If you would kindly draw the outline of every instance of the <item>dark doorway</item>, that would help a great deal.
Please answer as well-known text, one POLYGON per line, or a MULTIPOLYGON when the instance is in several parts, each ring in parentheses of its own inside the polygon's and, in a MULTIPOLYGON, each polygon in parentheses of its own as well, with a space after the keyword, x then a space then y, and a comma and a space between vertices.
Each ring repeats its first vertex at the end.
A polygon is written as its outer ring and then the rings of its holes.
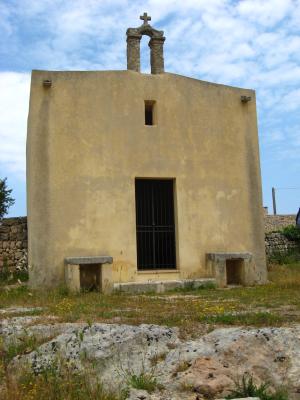
POLYGON ((227 285, 240 285, 242 281, 242 268, 244 261, 241 259, 229 259, 227 260, 226 261, 226 267, 227 285))
POLYGON ((156 269, 172 269, 176 268, 175 224, 174 209, 174 180, 170 179, 136 179, 135 185, 136 193, 136 214, 137 236, 137 265, 139 270, 156 269))
POLYGON ((99 264, 91 264, 87 265, 83 264, 81 265, 80 266, 80 288, 85 291, 91 291, 96 290, 96 291, 100 290, 100 283, 101 265, 99 264))

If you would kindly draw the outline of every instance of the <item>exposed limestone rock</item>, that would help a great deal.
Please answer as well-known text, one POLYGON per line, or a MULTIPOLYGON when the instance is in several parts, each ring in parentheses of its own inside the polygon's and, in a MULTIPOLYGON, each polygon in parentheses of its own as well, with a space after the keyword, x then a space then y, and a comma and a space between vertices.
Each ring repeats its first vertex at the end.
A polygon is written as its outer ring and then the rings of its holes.
POLYGON ((195 391, 203 394, 207 393, 219 397, 227 393, 237 379, 247 373, 251 373, 257 383, 270 382, 271 386, 288 385, 295 392, 300 390, 299 376, 300 372, 300 326, 292 328, 274 328, 252 329, 230 328, 218 329, 196 341, 186 343, 169 353, 166 362, 180 358, 186 362, 192 362, 191 367, 185 371, 177 374, 177 380, 173 382, 174 388, 184 385, 191 385, 195 391))
POLYGON ((147 391, 143 390, 131 389, 130 392, 129 396, 126 400, 193 400, 197 399, 197 395, 194 393, 181 393, 183 392, 175 393, 169 393, 165 390, 164 393, 157 393, 149 394, 147 391))
MULTIPOLYGON (((258 329, 226 328, 218 329, 193 341, 184 342, 179 339, 177 329, 151 325, 134 326, 111 324, 53 324, 28 326, 28 317, 19 317, 1 325, 0 334, 6 338, 20 337, 22 325, 27 324, 26 334, 43 335, 52 339, 41 345, 37 350, 25 355, 16 357, 11 364, 11 368, 17 369, 23 364, 28 363, 36 373, 58 361, 65 360, 76 369, 82 369, 90 362, 107 388, 124 387, 131 375, 150 374, 164 390, 148 395, 143 400, 190 400, 201 399, 205 396, 221 398, 227 395, 234 386, 234 382, 246 373, 252 374, 257 384, 269 382, 272 388, 281 385, 288 385, 292 393, 300 392, 300 325, 288 328, 266 328, 258 329)), ((146 395, 132 389, 129 399, 134 400, 146 395)))
POLYGON ((23 314, 37 312, 41 311, 44 309, 41 307, 26 307, 14 306, 16 307, 12 307, 4 309, 0 309, 0 315, 17 314, 23 314))
POLYGON ((66 360, 78 370, 84 368, 84 364, 82 360, 90 360, 100 373, 103 381, 109 387, 115 388, 117 382, 121 383, 126 381, 131 374, 139 375, 143 370, 148 371, 151 369, 151 360, 156 354, 160 354, 169 351, 168 345, 173 345, 179 342, 177 335, 177 330, 168 328, 150 325, 141 325, 137 327, 124 325, 102 324, 94 324, 91 326, 74 324, 74 327, 68 327, 65 332, 49 342, 40 346, 37 352, 33 352, 19 359, 15 359, 15 363, 29 362, 36 374, 54 364, 58 360, 66 360))

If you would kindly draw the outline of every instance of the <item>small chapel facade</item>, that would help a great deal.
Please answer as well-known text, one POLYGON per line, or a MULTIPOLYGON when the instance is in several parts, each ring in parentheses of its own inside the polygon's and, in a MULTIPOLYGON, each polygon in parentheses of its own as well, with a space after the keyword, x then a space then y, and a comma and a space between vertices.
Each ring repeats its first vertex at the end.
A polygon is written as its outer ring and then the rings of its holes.
POLYGON ((216 84, 165 72, 163 55, 164 33, 153 28, 149 23, 149 18, 145 12, 141 27, 127 29, 127 70, 72 72, 32 71, 27 143, 27 173, 29 252, 30 283, 32 287, 54 287, 66 283, 72 289, 96 287, 101 290, 111 290, 121 284, 143 282, 193 280, 212 277, 220 287, 230 284, 260 284, 266 281, 264 229, 255 96, 255 91, 216 84), (150 36, 151 74, 140 73, 140 42, 142 35, 150 36))

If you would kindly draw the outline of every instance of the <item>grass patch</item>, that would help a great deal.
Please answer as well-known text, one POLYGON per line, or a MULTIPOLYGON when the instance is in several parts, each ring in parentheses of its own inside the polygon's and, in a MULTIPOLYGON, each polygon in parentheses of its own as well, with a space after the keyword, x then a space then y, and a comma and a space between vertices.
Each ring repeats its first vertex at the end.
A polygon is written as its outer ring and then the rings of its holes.
POLYGON ((38 376, 31 372, 29 368, 21 373, 18 379, 13 381, 6 381, 5 390, 5 400, 38 400, 42 399, 53 400, 125 400, 125 395, 116 393, 105 390, 99 380, 95 375, 94 371, 90 370, 83 372, 76 372, 66 365, 58 372, 58 368, 54 364, 43 370, 38 376))
POLYGON ((201 316, 200 319, 201 322, 205 322, 211 324, 233 325, 264 326, 273 326, 282 324, 284 322, 284 318, 279 315, 268 312, 255 312, 251 313, 235 314, 226 313, 215 315, 209 315, 201 316))
MULTIPOLYGON (((275 326, 291 323, 300 322, 300 261, 286 265, 269 265, 269 284, 249 288, 239 287, 231 289, 221 289, 203 288, 195 290, 191 289, 170 297, 170 294, 134 295, 123 293, 117 293, 108 295, 95 292, 72 294, 64 287, 54 290, 31 290, 24 286, 0 291, 0 308, 19 306, 28 307, 43 307, 39 313, 41 317, 51 315, 57 316, 60 322, 84 322, 90 325, 96 322, 122 323, 135 325, 145 323, 179 327, 181 337, 186 338, 197 337, 218 325, 227 326, 237 325, 248 326, 275 326), (295 312, 292 316, 286 311, 292 308, 295 312), (187 296, 190 292, 194 296, 187 296)), ((35 349, 40 343, 35 337, 25 335, 22 339, 5 347, 0 344, 0 382, 6 382, 6 393, 4 398, 10 400, 33 400, 46 398, 51 400, 70 399, 83 400, 87 399, 108 400, 118 400, 122 398, 122 394, 107 393, 95 377, 95 387, 91 387, 85 376, 66 370, 63 377, 47 370, 43 376, 24 375, 22 382, 12 383, 8 375, 7 366, 11 359, 18 354, 24 354, 35 349), (81 387, 85 389, 85 395, 81 387)), ((130 387, 152 391, 160 388, 152 375, 143 374, 137 375, 129 374, 127 380, 130 387)), ((275 397, 260 398, 264 400, 286 400, 285 393, 278 392, 275 397)), ((153 365, 163 360, 164 355, 157 355, 153 361, 153 365)), ((252 383, 257 389, 261 388, 247 378, 248 390, 252 383)), ((177 372, 185 370, 189 365, 181 365, 177 372)), ((169 349, 176 348, 176 343, 168 343, 169 349)), ((265 392, 270 395, 266 387, 265 392)))
POLYGON ((285 265, 292 264, 296 263, 300 261, 300 250, 296 249, 292 250, 291 250, 283 252, 278 251, 273 253, 269 255, 268 259, 269 263, 274 264, 285 265))
MULTIPOLYGON (((273 285, 274 290, 279 289, 284 290, 281 294, 283 298, 286 289, 287 293, 289 293, 289 290, 296 290, 300 289, 300 262, 294 262, 287 265, 281 265, 273 264, 269 265, 269 278, 273 285)), ((293 302, 293 296, 291 296, 290 301, 293 302)), ((298 298, 294 299, 299 303, 298 302, 298 298)))
POLYGON ((253 377, 245 374, 242 378, 241 382, 237 382, 236 387, 229 396, 226 397, 226 399, 231 399, 251 397, 256 397, 262 400, 288 400, 288 397, 286 391, 282 389, 278 389, 274 394, 269 391, 269 385, 266 383, 257 386, 254 382, 253 377))
POLYGON ((170 299, 170 294, 152 295, 117 293, 108 295, 95 292, 72 294, 62 287, 56 290, 40 291, 33 290, 23 287, 0 291, 0 308, 16 306, 33 307, 42 307, 41 316, 54 315, 62 322, 109 322, 132 324, 138 324, 145 323, 179 327, 187 335, 199 335, 207 324, 212 326, 216 324, 231 325, 265 326, 276 325, 291 322, 291 317, 285 312, 287 307, 293 307, 299 314, 295 313, 292 322, 300 322, 300 262, 287 265, 271 265, 269 273, 270 284, 248 288, 240 287, 229 289, 219 289, 205 288, 179 293, 170 299), (187 296, 190 292, 194 296, 187 296))

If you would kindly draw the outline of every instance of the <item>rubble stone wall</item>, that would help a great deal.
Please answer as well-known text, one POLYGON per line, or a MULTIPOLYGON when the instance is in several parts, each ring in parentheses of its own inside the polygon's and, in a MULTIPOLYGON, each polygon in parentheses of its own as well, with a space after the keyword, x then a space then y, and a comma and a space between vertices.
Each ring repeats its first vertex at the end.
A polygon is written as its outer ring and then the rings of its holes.
POLYGON ((7 268, 12 272, 18 270, 23 270, 27 268, 27 217, 18 217, 14 218, 5 218, 0 221, 0 271, 7 268))
POLYGON ((296 215, 265 215, 265 232, 267 233, 276 231, 280 230, 285 227, 291 225, 295 225, 296 215))
POLYGON ((266 253, 267 257, 272 255, 273 254, 278 253, 282 253, 282 254, 297 250, 299 247, 299 243, 290 240, 285 237, 282 233, 278 232, 273 232, 269 233, 266 233, 265 239, 265 243, 266 253))

